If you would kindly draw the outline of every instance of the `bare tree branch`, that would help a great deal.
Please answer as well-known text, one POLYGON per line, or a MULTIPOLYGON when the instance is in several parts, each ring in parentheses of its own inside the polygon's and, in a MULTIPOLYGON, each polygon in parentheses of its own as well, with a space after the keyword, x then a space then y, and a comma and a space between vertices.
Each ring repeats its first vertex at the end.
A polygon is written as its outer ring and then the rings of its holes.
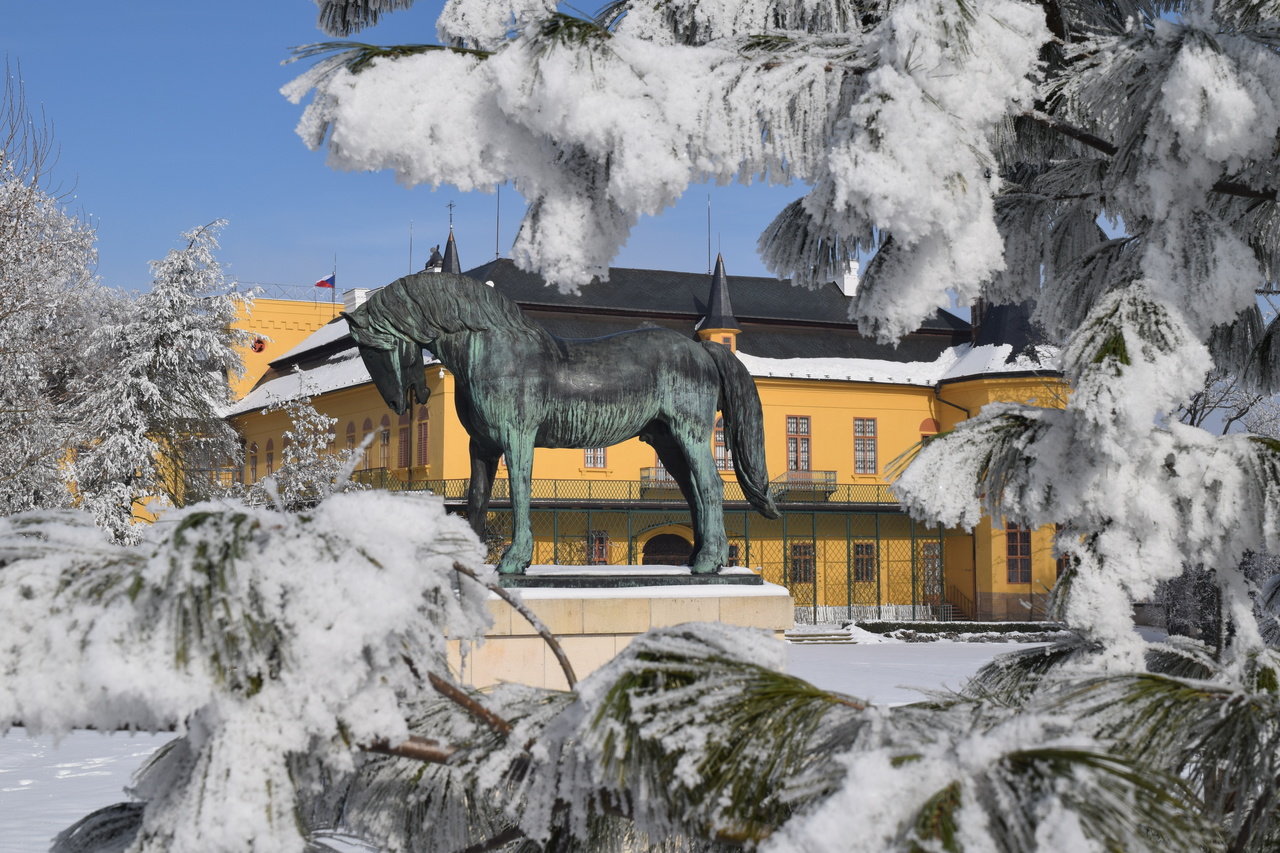
POLYGON ((556 638, 524 602, 516 596, 500 586, 481 580, 477 574, 462 564, 455 562, 454 569, 488 588, 509 604, 528 621, 547 644, 559 662, 570 689, 575 688, 578 680, 566 654, 556 638))
POLYGON ((402 757, 430 763, 447 764, 455 754, 460 751, 458 747, 411 734, 406 740, 394 746, 384 739, 362 746, 365 751, 392 756, 402 757))
POLYGON ((432 672, 428 672, 427 676, 430 683, 436 692, 458 705, 483 722, 495 732, 504 736, 509 735, 512 729, 511 724, 482 705, 460 688, 432 672))

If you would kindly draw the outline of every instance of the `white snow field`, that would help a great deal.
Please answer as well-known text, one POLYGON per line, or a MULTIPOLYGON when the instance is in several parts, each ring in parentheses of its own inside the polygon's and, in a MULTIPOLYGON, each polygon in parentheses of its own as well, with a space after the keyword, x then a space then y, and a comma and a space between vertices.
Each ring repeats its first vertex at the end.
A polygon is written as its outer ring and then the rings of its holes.
MULTIPOLYGON (((35 853, 48 850, 52 837, 91 811, 127 799, 122 790, 145 758, 169 739, 170 735, 105 735, 80 730, 55 745, 51 737, 26 737, 24 730, 16 728, 0 739, 0 853, 35 853)), ((821 687, 883 704, 903 704, 923 698, 919 691, 959 687, 972 673, 999 654, 1027 646, 1009 644, 948 642, 906 643, 865 635, 858 644, 818 645, 788 645, 788 671, 821 687)))

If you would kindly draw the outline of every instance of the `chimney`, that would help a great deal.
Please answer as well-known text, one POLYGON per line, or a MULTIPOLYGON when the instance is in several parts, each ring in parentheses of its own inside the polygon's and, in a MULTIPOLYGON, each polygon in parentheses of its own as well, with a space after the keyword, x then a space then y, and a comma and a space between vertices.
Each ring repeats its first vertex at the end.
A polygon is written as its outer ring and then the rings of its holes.
POLYGON ((360 288, 343 291, 343 297, 344 311, 350 312, 354 310, 366 301, 370 289, 360 288))
POLYGON ((856 258, 849 258, 844 265, 844 272, 840 279, 836 282, 843 295, 847 297, 853 297, 856 293, 859 282, 859 264, 856 258))

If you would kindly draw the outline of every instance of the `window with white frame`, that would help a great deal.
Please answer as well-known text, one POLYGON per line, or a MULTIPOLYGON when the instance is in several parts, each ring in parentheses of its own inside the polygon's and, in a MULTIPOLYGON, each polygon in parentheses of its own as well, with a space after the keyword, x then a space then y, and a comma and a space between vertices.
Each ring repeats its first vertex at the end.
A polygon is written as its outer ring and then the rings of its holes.
POLYGON ((718 470, 730 470, 733 466, 732 454, 727 445, 724 420, 721 418, 716 420, 713 436, 713 448, 715 464, 718 470))
POLYGON ((878 470, 877 465, 877 423, 875 418, 854 418, 854 474, 876 474, 878 470))
POLYGON ((787 416, 786 421, 787 445, 787 471, 810 471, 810 419, 806 416, 787 416))
POLYGON ((609 561, 609 539, 607 531, 601 530, 593 530, 588 532, 586 547, 587 553, 587 565, 607 565, 609 561))

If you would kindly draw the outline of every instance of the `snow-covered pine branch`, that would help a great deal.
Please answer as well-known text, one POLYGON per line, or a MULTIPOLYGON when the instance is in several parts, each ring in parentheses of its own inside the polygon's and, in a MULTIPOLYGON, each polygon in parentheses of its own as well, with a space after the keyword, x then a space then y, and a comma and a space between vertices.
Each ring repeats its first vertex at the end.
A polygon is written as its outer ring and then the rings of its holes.
POLYGON ((297 851, 306 847, 296 816, 298 792, 318 787, 331 775, 349 773, 360 744, 399 743, 408 736, 409 701, 422 690, 416 673, 448 672, 446 638, 476 637, 489 625, 484 587, 452 570, 456 562, 483 571, 483 550, 463 520, 446 514, 441 499, 364 492, 332 497, 304 516, 231 503, 205 504, 171 512, 134 547, 112 544, 86 513, 29 514, 0 519, 0 619, 0 732, 19 721, 33 732, 64 734, 75 727, 161 729, 176 727, 185 738, 162 758, 163 770, 138 790, 146 801, 133 851, 297 851))

